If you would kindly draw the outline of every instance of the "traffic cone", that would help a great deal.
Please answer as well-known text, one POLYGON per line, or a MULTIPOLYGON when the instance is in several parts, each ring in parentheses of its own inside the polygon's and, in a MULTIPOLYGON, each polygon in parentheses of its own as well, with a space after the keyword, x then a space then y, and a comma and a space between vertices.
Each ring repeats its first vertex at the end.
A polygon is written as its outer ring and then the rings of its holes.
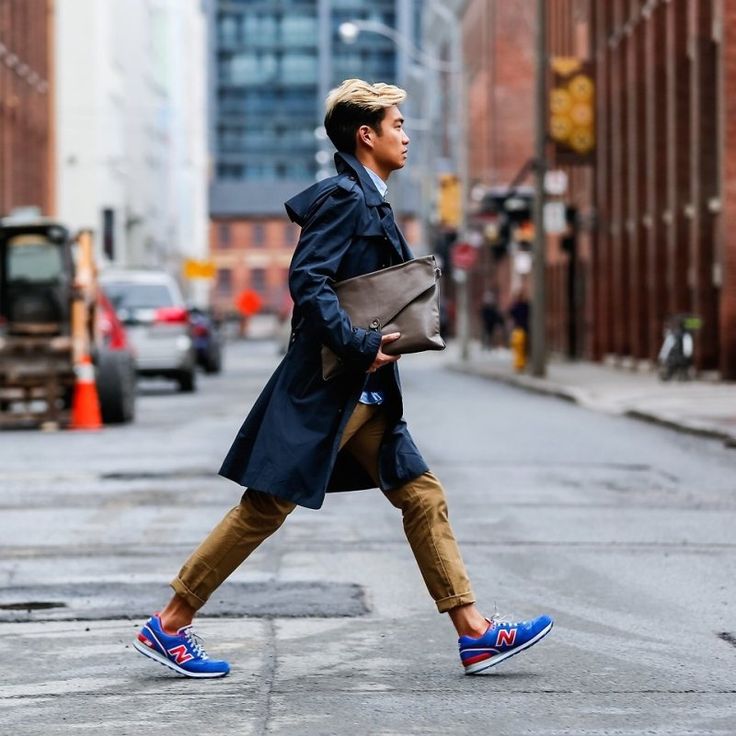
POLYGON ((94 367, 89 355, 84 355, 75 368, 76 378, 72 407, 70 429, 98 430, 102 427, 100 404, 95 380, 94 367))

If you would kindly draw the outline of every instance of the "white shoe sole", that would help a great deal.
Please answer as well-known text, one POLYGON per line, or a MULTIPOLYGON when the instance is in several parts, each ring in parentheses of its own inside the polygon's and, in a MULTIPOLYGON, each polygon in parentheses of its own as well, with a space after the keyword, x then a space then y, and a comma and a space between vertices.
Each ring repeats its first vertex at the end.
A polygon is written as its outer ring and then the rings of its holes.
POLYGON ((549 633, 553 626, 553 622, 549 622, 551 623, 541 631, 533 638, 528 641, 524 644, 510 651, 494 656, 489 659, 481 661, 469 666, 465 670, 465 675, 471 675, 478 674, 500 663, 506 659, 528 648, 540 640, 549 633))
POLYGON ((205 679, 211 679, 226 676, 229 672, 199 673, 195 673, 184 669, 157 652, 151 649, 135 638, 133 642, 134 648, 140 653, 169 668, 182 675, 190 678, 205 679))

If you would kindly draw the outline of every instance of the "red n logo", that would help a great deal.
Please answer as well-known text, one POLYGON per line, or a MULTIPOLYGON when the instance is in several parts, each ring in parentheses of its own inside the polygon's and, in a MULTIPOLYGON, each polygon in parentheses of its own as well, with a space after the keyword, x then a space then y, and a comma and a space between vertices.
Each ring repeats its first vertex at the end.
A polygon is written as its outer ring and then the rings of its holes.
POLYGON ((177 664, 183 664, 194 658, 193 655, 188 652, 186 646, 182 644, 169 650, 168 649, 168 653, 174 657, 177 664))
POLYGON ((509 630, 499 629, 497 636, 496 646, 499 647, 503 645, 511 646, 514 644, 516 633, 516 629, 514 628, 509 630))

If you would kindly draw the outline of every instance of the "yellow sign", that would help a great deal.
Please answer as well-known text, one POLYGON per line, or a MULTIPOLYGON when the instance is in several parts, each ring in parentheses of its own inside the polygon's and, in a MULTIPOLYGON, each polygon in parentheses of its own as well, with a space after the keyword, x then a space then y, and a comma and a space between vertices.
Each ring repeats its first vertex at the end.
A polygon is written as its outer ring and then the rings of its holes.
POLYGON ((186 259, 183 265, 183 274, 186 279, 214 279, 216 275, 216 266, 212 261, 208 261, 191 259, 186 259))
POLYGON ((581 60, 575 57, 569 57, 557 56, 551 58, 551 65, 554 72, 562 76, 568 76, 574 72, 579 70, 582 66, 581 60))
POLYGON ((556 154, 570 157, 570 163, 583 163, 589 158, 595 148, 595 85, 591 63, 568 57, 555 57, 550 61, 553 72, 553 84, 549 94, 549 133, 556 145, 556 154))
POLYGON ((438 213, 439 219, 442 225, 449 228, 458 228, 461 218, 461 197, 460 182, 457 176, 453 174, 441 174, 439 178, 438 207, 438 213))

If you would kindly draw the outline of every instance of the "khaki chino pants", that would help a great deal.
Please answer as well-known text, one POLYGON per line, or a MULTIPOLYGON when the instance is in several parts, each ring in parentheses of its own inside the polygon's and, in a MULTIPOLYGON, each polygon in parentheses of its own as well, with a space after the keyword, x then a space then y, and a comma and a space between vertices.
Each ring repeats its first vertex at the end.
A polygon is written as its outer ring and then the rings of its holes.
MULTIPOLYGON (((430 471, 402 486, 384 493, 389 501, 402 512, 404 530, 426 585, 440 612, 445 612, 457 606, 475 602, 464 564, 449 522, 444 491, 438 480, 430 471)), ((171 584, 174 591, 196 609, 204 605, 212 593, 263 541, 277 530, 296 506, 292 502, 248 488, 239 504, 231 509, 189 558, 171 584)), ((386 427, 385 416, 380 406, 358 405, 347 424, 339 445, 355 456, 378 485, 378 452, 386 427)))

